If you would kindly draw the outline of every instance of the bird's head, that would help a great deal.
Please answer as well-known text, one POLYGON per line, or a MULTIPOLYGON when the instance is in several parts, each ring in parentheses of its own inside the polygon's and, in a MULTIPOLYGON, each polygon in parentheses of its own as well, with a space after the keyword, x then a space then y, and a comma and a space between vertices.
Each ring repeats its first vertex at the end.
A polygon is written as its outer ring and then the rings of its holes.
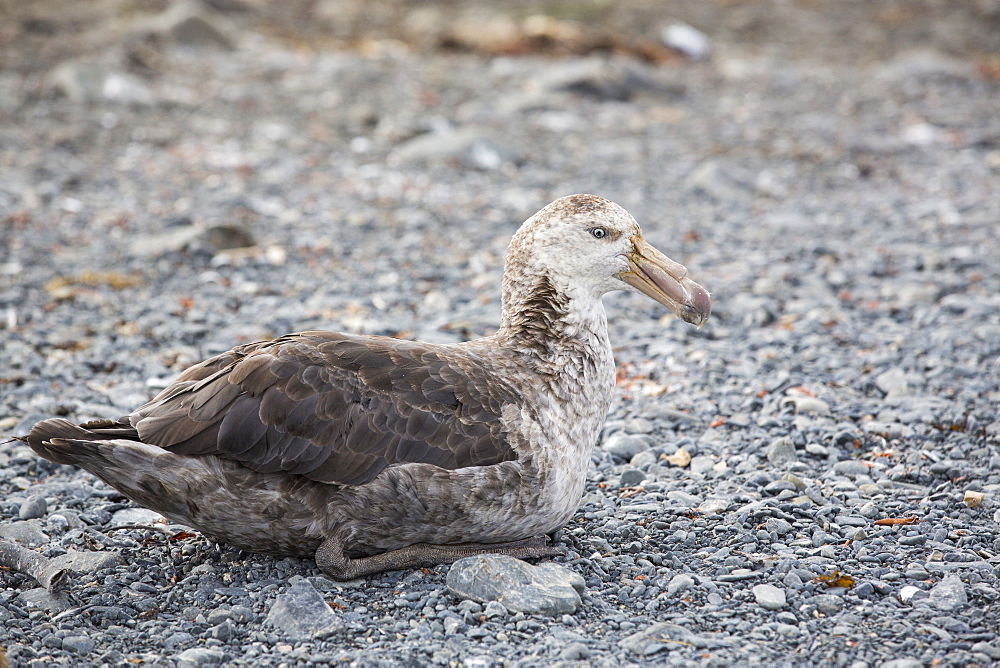
POLYGON ((598 196, 582 194, 558 199, 541 210, 524 223, 512 240, 507 260, 508 266, 519 265, 521 274, 543 273, 564 291, 580 291, 598 297, 608 292, 624 289, 645 294, 668 308, 686 322, 700 326, 709 318, 711 307, 710 295, 706 290, 689 278, 687 269, 646 242, 636 220, 619 205, 598 196))

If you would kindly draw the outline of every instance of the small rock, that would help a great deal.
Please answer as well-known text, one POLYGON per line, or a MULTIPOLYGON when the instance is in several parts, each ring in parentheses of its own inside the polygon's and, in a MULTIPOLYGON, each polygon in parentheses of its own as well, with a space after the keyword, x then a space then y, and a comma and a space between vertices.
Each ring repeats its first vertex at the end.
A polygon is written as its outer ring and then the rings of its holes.
POLYGON ((761 584, 753 587, 753 591, 757 604, 768 610, 780 610, 786 606, 786 597, 784 591, 770 584, 761 584))
POLYGON ((590 652, 586 644, 581 642, 574 642, 567 645, 559 654, 558 658, 563 661, 585 661, 590 658, 590 652))
POLYGON ((47 503, 44 497, 36 495, 32 495, 25 500, 21 505, 19 511, 19 516, 21 520, 37 519, 45 516, 47 512, 47 503))
POLYGON ((392 150, 387 157, 387 162, 395 165, 417 163, 446 163, 453 162, 463 167, 488 171, 498 169, 505 164, 517 164, 522 160, 515 152, 472 128, 463 128, 444 132, 433 132, 419 135, 402 143, 392 150))
POLYGON ((20 593, 20 598, 24 605, 30 608, 36 608, 45 610, 51 613, 62 612, 70 607, 70 602, 65 596, 60 593, 53 593, 42 587, 38 587, 20 593))
POLYGON ((845 476, 854 477, 863 475, 866 476, 870 474, 871 470, 867 463, 862 461, 851 459, 838 462, 833 466, 833 470, 838 473, 845 476))
POLYGON ((923 668, 924 664, 923 661, 907 658, 901 658, 897 659, 893 659, 880 663, 878 668, 923 668))
POLYGON ((274 627, 289 640, 307 640, 330 633, 339 626, 340 620, 308 580, 302 579, 291 586, 282 594, 277 597, 266 618, 266 624, 274 627))
POLYGON ((692 587, 695 585, 695 581, 690 575, 681 573, 674 576, 667 585, 667 594, 672 596, 678 592, 683 591, 692 587))
POLYGON ((664 45, 679 52, 691 60, 698 61, 706 59, 710 53, 709 41, 706 35, 692 26, 682 23, 675 23, 664 28, 661 33, 661 40, 664 45))
POLYGON ((100 570, 117 566, 123 562, 119 552, 109 551, 99 552, 71 552, 55 557, 51 561, 52 567, 64 569, 83 574, 92 573, 100 570))
POLYGON ((36 547, 45 544, 49 541, 49 536, 42 530, 41 525, 38 519, 28 519, 30 520, 16 521, 4 525, 0 525, 0 539, 6 540, 19 543, 25 547, 36 547))
POLYGON ((699 455, 691 459, 689 471, 695 475, 703 475, 712 470, 716 463, 715 459, 708 455, 699 455))
POLYGON ((183 668, 190 666, 212 665, 221 664, 226 660, 226 656, 222 651, 199 647, 196 647, 185 650, 174 657, 178 667, 183 668))
POLYGON ((781 537, 790 532, 793 528, 791 524, 784 519, 771 517, 765 521, 765 529, 770 532, 774 532, 777 536, 781 537))
POLYGON ((707 499, 700 504, 697 509, 706 514, 720 514, 728 509, 733 503, 728 499, 717 497, 707 499))
POLYGON ((602 444, 602 449, 617 457, 629 461, 639 453, 649 449, 652 445, 652 440, 648 435, 636 434, 627 434, 620 431, 609 436, 602 444))
POLYGON ((940 610, 947 611, 952 611, 966 606, 968 602, 965 585, 959 576, 953 574, 945 577, 929 591, 929 603, 940 610))
POLYGON ((971 651, 987 655, 991 659, 995 661, 1000 661, 1000 647, 997 646, 984 641, 980 641, 973 644, 970 649, 971 651))
POLYGON ((222 15, 214 11, 204 3, 189 0, 174 3, 165 11, 145 21, 137 22, 134 33, 141 35, 152 35, 162 40, 167 39, 179 45, 189 47, 210 47, 230 50, 236 47, 238 39, 238 30, 222 15))
POLYGON ((142 80, 130 74, 110 69, 98 63, 75 61, 68 61, 56 66, 48 75, 49 85, 76 104, 89 104, 103 102, 109 102, 136 107, 150 106, 154 104, 154 96, 142 80))
POLYGON ((686 646, 701 649, 711 649, 728 646, 732 643, 728 639, 717 637, 713 634, 696 634, 680 625, 669 623, 658 623, 618 641, 620 646, 642 657, 647 657, 664 650, 680 649, 686 646))
POLYGON ((95 643, 92 639, 84 635, 71 635, 63 638, 62 644, 62 648, 79 655, 86 655, 93 651, 95 643))
POLYGON ((824 415, 831 415, 831 410, 830 405, 824 400, 814 397, 786 397, 785 401, 790 401, 795 407, 796 414, 803 415, 807 414, 824 415))
POLYGON ((812 597, 809 602, 816 606, 816 610, 823 615, 833 615, 839 612, 843 608, 844 602, 842 598, 838 596, 826 594, 823 594, 812 597))
POLYGON ((906 603, 916 600, 918 594, 923 594, 926 598, 926 593, 918 587, 912 585, 908 585, 901 588, 898 594, 898 597, 901 602, 906 603))
POLYGON ((491 554, 463 558, 453 564, 447 576, 447 586, 459 597, 481 602, 498 601, 509 611, 552 616, 575 612, 581 604, 580 594, 585 588, 584 580, 580 575, 556 564, 548 563, 535 566, 509 556, 491 554))
POLYGON ((702 503, 701 498, 683 491, 677 490, 672 490, 667 493, 667 499, 683 507, 696 508, 702 503))
POLYGON ((642 470, 636 469, 629 469, 621 473, 620 480, 620 485, 623 487, 633 487, 641 484, 646 478, 646 474, 642 470))
POLYGON ((113 513, 109 526, 134 525, 141 525, 160 524, 164 523, 165 518, 159 513, 149 509, 135 507, 137 508, 124 508, 113 513))
POLYGON ((900 368, 894 367, 878 375, 874 380, 876 387, 888 396, 894 397, 909 396, 911 393, 907 374, 900 368))
POLYGON ((805 447, 805 451, 809 454, 816 457, 829 457, 829 449, 821 444, 813 443, 808 443, 805 447))
POLYGON ((767 459, 772 465, 781 466, 798 460, 794 443, 790 437, 782 437, 773 441, 768 447, 766 453, 767 459))
POLYGON ((230 621, 226 620, 210 628, 208 631, 210 637, 224 641, 230 640, 234 633, 234 627, 230 621))
POLYGON ((733 170, 725 163, 717 159, 709 158, 700 163, 689 175, 685 181, 685 187, 692 192, 701 193, 714 200, 721 202, 742 200, 750 195, 753 186, 740 175, 735 174, 733 170))

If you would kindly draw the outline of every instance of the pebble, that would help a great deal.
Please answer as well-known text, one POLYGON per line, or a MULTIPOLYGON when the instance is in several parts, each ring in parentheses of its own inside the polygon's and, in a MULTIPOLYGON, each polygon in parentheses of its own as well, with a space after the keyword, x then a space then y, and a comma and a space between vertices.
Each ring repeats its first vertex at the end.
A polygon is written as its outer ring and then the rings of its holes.
POLYGON ((208 649, 199 647, 186 649, 173 657, 178 667, 198 666, 207 665, 216 665, 224 663, 226 659, 225 653, 219 650, 208 649))
POLYGON ((47 512, 47 504, 45 498, 37 495, 30 496, 21 504, 18 515, 23 520, 37 519, 45 516, 47 512))
POLYGON ((283 638, 293 641, 304 641, 330 633, 340 627, 340 620, 308 580, 303 579, 291 585, 284 593, 277 596, 268 613, 265 623, 275 628, 283 638))
POLYGON ((88 655, 93 651, 95 644, 93 640, 87 636, 83 635, 69 635, 62 638, 61 648, 82 656, 88 655))
POLYGON ((585 590, 584 580, 579 574, 552 563, 545 563, 535 566, 505 555, 478 555, 457 560, 448 571, 447 582, 448 588, 459 597, 481 602, 497 601, 507 610, 518 612, 552 616, 575 612, 581 604, 580 594, 585 590))
POLYGON ((53 558, 51 562, 52 567, 64 569, 78 573, 87 574, 118 566, 123 563, 120 553, 113 551, 104 551, 100 552, 70 552, 53 558))
POLYGON ((754 586, 752 590, 756 601, 758 605, 767 610, 779 610, 783 608, 787 605, 786 598, 784 591, 770 584, 760 584, 754 586))
POLYGON ((798 461, 795 445, 791 438, 783 437, 773 441, 768 447, 766 453, 767 458, 770 463, 775 466, 783 466, 792 462, 798 461))
POLYGON ((711 50, 708 38, 704 33, 685 23, 672 23, 664 28, 661 33, 661 40, 665 46, 679 51, 692 60, 697 61, 706 59, 709 55, 711 50))
POLYGON ((647 435, 637 434, 615 433, 607 438, 601 447, 608 452, 627 461, 631 459, 641 452, 649 449, 652 444, 651 438, 647 435))
POLYGON ((671 623, 659 623, 650 626, 623 639, 618 644, 641 657, 647 657, 665 650, 673 650, 685 645, 700 649, 711 649, 730 646, 731 641, 713 634, 696 634, 679 625, 671 623))
POLYGON ((949 612, 963 608, 967 605, 968 601, 965 584, 958 575, 947 575, 929 591, 929 603, 940 610, 949 612))
POLYGON ((695 581, 689 574, 678 574, 673 576, 667 586, 667 592, 668 596, 673 596, 679 592, 689 589, 695 585, 695 581))

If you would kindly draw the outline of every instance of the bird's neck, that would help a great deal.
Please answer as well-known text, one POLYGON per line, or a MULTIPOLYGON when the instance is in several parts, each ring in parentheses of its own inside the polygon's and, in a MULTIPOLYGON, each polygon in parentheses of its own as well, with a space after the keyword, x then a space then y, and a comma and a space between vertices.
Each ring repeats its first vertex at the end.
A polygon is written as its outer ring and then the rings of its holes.
POLYGON ((516 279, 505 277, 502 301, 501 327, 495 336, 504 346, 533 358, 539 363, 555 363, 554 369, 560 367, 567 356, 608 358, 611 353, 608 339, 606 315, 600 297, 564 288, 548 276, 542 274, 516 279))

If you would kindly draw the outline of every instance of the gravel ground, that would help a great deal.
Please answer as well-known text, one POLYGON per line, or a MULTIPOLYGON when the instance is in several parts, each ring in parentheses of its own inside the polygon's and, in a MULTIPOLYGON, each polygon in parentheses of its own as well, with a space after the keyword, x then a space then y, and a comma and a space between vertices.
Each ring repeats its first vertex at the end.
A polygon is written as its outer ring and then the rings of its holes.
MULTIPOLYGON (((84 472, 40 460, 20 444, 0 445, 0 536, 72 562, 71 596, 55 599, 25 575, 0 570, 0 641, 13 665, 306 665, 310 664, 508 666, 712 665, 984 666, 1000 660, 1000 221, 1000 42, 963 48, 946 28, 908 24, 921 49, 883 49, 863 63, 714 41, 707 61, 588 48, 571 56, 424 49, 397 39, 359 40, 350 48, 315 48, 246 27, 254 4, 214 3, 229 11, 200 32, 142 23, 150 16, 124 16, 80 58, 66 60, 58 21, 22 20, 23 40, 52 45, 0 73, 0 436, 19 434, 43 416, 116 417, 139 404, 185 366, 242 342, 313 327, 446 341, 479 337, 498 326, 501 253, 520 222, 556 196, 589 191, 618 201, 637 217, 651 242, 682 263, 715 295, 713 318, 700 331, 663 318, 662 309, 638 296, 615 294, 606 299, 621 389, 591 463, 587 495, 559 539, 569 552, 555 561, 583 578, 582 606, 573 614, 537 615, 461 600, 446 587, 447 566, 338 584, 321 577, 312 561, 246 555, 161 524, 84 472), (300 592, 320 592, 337 623, 305 640, 273 622, 300 592)), ((545 30, 550 45, 575 23, 554 19, 545 30)), ((997 21, 997 9, 982 1, 982 21, 997 21)))

